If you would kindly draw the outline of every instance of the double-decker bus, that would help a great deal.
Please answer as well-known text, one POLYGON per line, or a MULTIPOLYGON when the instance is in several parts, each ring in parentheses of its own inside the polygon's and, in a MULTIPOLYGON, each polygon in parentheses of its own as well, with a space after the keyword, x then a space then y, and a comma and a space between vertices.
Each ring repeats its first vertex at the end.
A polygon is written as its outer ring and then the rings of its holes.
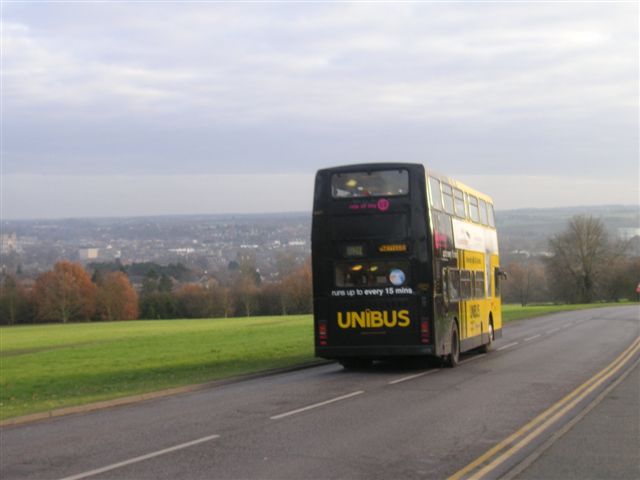
POLYGON ((426 170, 423 165, 403 163, 349 165, 321 170, 316 174, 312 226, 312 248, 315 354, 320 357, 337 360, 347 368, 365 366, 377 359, 411 356, 440 357, 450 367, 458 365, 460 353, 473 349, 488 350, 494 340, 502 335, 500 287, 501 276, 492 198, 449 178, 426 170))

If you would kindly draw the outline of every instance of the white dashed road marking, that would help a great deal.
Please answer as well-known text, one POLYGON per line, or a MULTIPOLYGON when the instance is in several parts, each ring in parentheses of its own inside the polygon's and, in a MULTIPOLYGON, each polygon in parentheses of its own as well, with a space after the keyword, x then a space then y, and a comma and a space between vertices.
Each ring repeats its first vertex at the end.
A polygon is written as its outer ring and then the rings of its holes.
POLYGON ((504 350, 512 347, 516 345, 518 345, 519 342, 514 342, 503 346, 497 349, 497 351, 504 350))
POLYGON ((100 474, 149 459, 153 458, 196 445, 219 438, 219 435, 212 435, 198 439, 154 452, 110 465, 64 478, 60 480, 79 480, 100 474))
POLYGON ((349 394, 338 397, 318 403, 287 412, 274 416, 270 417, 271 420, 275 420, 306 411, 326 405, 332 403, 350 398, 364 393, 364 391, 357 391, 349 394))
POLYGON ((393 385, 396 384, 416 378, 429 374, 435 373, 439 371, 440 370, 428 370, 430 371, 420 372, 420 373, 404 377, 391 381, 388 382, 389 385, 393 385))

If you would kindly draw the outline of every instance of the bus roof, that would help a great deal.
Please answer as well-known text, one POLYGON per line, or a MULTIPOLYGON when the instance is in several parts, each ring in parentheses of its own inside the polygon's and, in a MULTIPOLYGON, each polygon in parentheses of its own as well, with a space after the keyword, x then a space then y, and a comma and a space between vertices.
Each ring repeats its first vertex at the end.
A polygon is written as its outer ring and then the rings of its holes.
POLYGON ((319 170, 319 172, 329 172, 336 173, 375 170, 394 169, 405 169, 412 170, 419 169, 423 170, 425 169, 424 165, 416 163, 386 162, 382 162, 380 163, 367 163, 351 164, 326 168, 319 170))
POLYGON ((427 175, 431 176, 438 179, 443 182, 447 183, 453 187, 457 188, 469 194, 471 194, 493 205, 493 201, 490 196, 471 187, 466 184, 455 179, 438 173, 432 170, 426 170, 427 175))
POLYGON ((353 164, 331 167, 322 169, 318 172, 326 172, 337 173, 367 170, 395 169, 422 170, 427 174, 467 193, 475 196, 489 203, 494 204, 491 197, 457 180, 429 169, 425 165, 417 163, 385 162, 380 163, 367 163, 353 164))

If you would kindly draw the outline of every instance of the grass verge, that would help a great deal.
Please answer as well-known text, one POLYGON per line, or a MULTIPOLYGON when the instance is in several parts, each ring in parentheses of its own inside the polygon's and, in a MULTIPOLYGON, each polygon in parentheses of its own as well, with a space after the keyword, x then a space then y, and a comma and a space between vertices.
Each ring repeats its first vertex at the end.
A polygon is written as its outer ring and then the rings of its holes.
MULTIPOLYGON (((0 420, 65 407, 216 380, 278 368, 291 366, 313 360, 312 315, 191 320, 144 321, 7 327, 0 328, 0 420)), ((528 306, 505 305, 502 310, 505 322, 563 311, 621 304, 597 304, 593 305, 556 305, 528 306)))
POLYGON ((620 302, 616 303, 603 303, 581 304, 557 305, 534 305, 522 306, 514 304, 503 305, 502 309, 503 319, 505 323, 516 320, 527 318, 532 318, 559 312, 598 308, 616 306, 631 305, 634 303, 628 302, 620 302))
POLYGON ((169 388, 205 382, 302 363, 313 359, 312 340, 312 316, 299 316, 193 320, 146 321, 9 327, 0 329, 0 419, 169 388))

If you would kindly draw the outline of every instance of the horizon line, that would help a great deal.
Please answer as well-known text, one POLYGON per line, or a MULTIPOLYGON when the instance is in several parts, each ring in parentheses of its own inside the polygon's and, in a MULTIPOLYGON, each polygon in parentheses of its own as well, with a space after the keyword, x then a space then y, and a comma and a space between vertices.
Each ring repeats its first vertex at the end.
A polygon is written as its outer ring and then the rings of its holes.
MULTIPOLYGON (((263 216, 288 215, 309 215, 311 218, 312 210, 304 211, 253 212, 201 213, 178 213, 156 214, 111 215, 86 216, 68 217, 64 216, 47 218, 41 217, 28 217, 0 219, 0 223, 17 222, 40 222, 63 221, 115 220, 130 220, 146 218, 154 218, 165 219, 175 217, 234 217, 263 216)), ((624 204, 616 203, 613 204, 573 205, 549 207, 523 207, 504 209, 495 209, 496 213, 501 212, 505 212, 531 210, 583 209, 611 207, 619 207, 636 208, 640 211, 640 204, 624 204)))

